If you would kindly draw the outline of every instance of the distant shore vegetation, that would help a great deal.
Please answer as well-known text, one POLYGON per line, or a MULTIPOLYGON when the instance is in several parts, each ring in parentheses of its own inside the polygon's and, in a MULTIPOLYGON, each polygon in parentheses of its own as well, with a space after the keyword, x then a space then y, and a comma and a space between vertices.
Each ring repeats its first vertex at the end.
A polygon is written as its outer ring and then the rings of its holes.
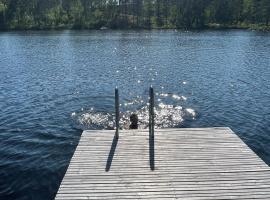
POLYGON ((237 28, 263 30, 270 30, 270 0, 0 0, 0 30, 33 30, 56 29, 157 29, 205 29, 209 28, 214 29, 237 28))

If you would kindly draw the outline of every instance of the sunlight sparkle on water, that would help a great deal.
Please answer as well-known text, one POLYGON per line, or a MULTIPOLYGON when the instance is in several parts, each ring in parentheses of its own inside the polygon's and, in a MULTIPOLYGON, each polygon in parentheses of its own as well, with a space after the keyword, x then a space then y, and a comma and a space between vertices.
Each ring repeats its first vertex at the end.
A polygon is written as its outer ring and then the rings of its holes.
MULTIPOLYGON (((195 111, 189 108, 184 111, 182 107, 163 103, 159 103, 155 108, 155 128, 166 128, 179 126, 184 120, 184 118, 190 115, 194 118, 195 116, 195 111)), ((115 125, 114 122, 115 118, 113 113, 98 113, 91 110, 81 114, 72 115, 77 122, 85 129, 113 129, 115 125)), ((135 111, 128 110, 120 113, 120 125, 121 129, 128 129, 130 123, 129 118, 132 113, 137 113, 139 120, 139 128, 144 129, 148 128, 149 118, 149 104, 135 111)), ((125 106, 133 105, 133 101, 128 103, 124 103, 125 106)), ((138 99, 137 102, 141 102, 138 99)))
POLYGON ((175 94, 173 94, 172 97, 173 98, 177 100, 181 100, 182 98, 179 96, 175 94))
POLYGON ((186 109, 187 113, 189 113, 193 118, 194 119, 196 115, 196 114, 194 110, 190 108, 188 108, 186 109))

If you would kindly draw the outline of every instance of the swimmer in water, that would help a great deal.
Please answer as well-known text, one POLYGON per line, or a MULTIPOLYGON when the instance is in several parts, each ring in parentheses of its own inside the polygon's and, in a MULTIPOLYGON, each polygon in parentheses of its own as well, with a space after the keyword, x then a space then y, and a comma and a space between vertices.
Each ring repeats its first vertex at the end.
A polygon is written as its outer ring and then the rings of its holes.
POLYGON ((138 129, 138 116, 136 114, 132 114, 130 117, 130 121, 131 123, 129 127, 129 129, 138 129))

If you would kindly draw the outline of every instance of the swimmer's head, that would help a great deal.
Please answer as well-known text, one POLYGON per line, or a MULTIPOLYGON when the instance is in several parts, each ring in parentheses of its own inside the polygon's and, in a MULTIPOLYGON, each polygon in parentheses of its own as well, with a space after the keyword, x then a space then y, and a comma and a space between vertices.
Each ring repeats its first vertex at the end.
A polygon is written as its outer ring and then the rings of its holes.
POLYGON ((130 118, 131 126, 130 124, 130 129, 138 129, 138 117, 135 113, 131 115, 130 118))
POLYGON ((136 114, 132 114, 130 117, 130 121, 133 123, 134 121, 134 123, 138 123, 138 116, 136 114))

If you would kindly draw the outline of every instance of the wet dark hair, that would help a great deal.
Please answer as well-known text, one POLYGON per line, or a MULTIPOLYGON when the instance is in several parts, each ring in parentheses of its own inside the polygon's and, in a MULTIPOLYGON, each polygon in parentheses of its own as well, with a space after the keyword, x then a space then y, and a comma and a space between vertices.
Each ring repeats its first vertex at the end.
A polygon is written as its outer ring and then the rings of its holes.
POLYGON ((132 129, 138 129, 138 118, 137 114, 133 113, 132 115, 131 113, 130 120, 131 123, 129 128, 132 129))

